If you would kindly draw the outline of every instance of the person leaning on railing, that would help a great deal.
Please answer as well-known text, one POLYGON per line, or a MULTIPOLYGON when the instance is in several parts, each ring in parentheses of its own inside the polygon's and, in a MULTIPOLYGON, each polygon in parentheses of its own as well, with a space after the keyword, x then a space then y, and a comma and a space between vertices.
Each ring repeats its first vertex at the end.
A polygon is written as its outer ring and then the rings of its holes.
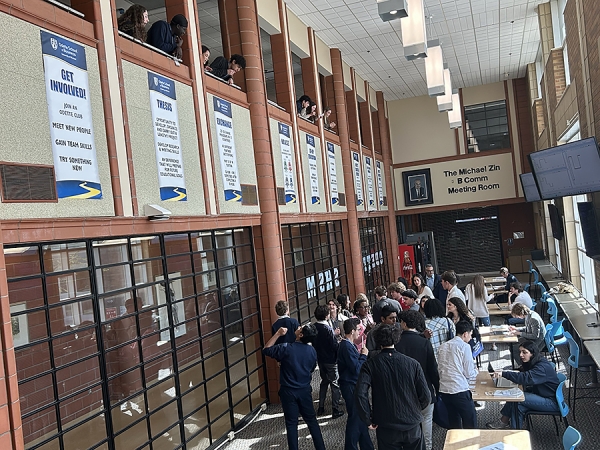
POLYGON ((187 30, 188 22, 184 15, 178 14, 171 19, 170 24, 165 21, 158 21, 154 23, 148 31, 147 40, 148 44, 170 55, 174 56, 178 59, 182 59, 182 51, 183 37, 187 30))

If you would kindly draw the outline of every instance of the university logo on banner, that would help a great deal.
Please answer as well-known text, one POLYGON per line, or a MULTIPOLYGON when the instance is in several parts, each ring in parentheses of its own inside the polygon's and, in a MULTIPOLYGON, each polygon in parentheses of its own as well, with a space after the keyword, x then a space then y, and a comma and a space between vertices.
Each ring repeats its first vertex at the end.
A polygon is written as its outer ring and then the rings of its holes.
POLYGON ((280 140, 280 148, 282 160, 285 197, 286 204, 292 203, 296 203, 297 197, 295 187, 295 181, 293 165, 293 157, 290 142, 290 129, 289 125, 282 123, 278 123, 278 127, 280 140))
POLYGON ((174 81, 152 72, 148 72, 148 79, 156 155, 161 201, 187 201, 187 194, 184 175, 182 153, 178 121, 178 114, 174 81))
POLYGON ((242 196, 234 138, 234 132, 232 116, 232 107, 231 103, 215 96, 213 99, 213 104, 215 115, 218 148, 219 152, 225 201, 242 202, 242 196))
POLYGON ((311 198, 312 204, 320 204, 320 195, 318 177, 318 167, 315 144, 315 137, 307 134, 306 136, 308 159, 309 172, 309 176, 311 192, 311 198))
POLYGON ((353 152, 353 166, 355 185, 356 197, 357 205, 360 206, 364 204, 364 200, 363 193, 361 173, 360 164, 360 156, 357 152, 353 152))
POLYGON ((85 49, 82 45, 77 44, 60 36, 41 30, 41 41, 51 140, 58 198, 87 199, 102 199, 102 192, 96 155, 85 49))
POLYGON ((331 200, 333 205, 339 204, 339 199, 337 181, 336 168, 335 153, 335 149, 334 144, 328 142, 326 143, 327 147, 328 165, 330 184, 330 188, 331 200))

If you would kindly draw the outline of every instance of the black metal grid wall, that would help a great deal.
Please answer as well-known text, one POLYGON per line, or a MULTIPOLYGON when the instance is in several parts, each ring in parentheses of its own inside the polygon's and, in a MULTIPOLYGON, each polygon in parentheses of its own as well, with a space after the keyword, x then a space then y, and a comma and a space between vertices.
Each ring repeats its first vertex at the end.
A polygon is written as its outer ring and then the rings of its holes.
POLYGON ((385 219, 381 217, 359 219, 359 228, 363 269, 365 280, 366 293, 372 300, 375 287, 382 285, 386 286, 390 283, 397 280, 389 278, 389 269, 387 255, 387 248, 385 236, 385 219))
POLYGON ((284 250, 288 296, 288 300, 290 304, 290 315, 297 318, 302 323, 310 321, 316 305, 334 297, 341 293, 347 293, 348 284, 344 252, 341 221, 295 224, 281 226, 284 250))
POLYGON ((120 449, 204 449, 215 443, 266 400, 266 381, 252 239, 250 228, 178 234, 130 237, 5 247, 5 255, 25 445, 28 450, 85 448, 120 449))
POLYGON ((421 218, 423 231, 433 231, 439 271, 452 270, 458 273, 470 273, 497 272, 502 265, 502 256, 501 239, 497 207, 487 207, 422 214, 421 218))

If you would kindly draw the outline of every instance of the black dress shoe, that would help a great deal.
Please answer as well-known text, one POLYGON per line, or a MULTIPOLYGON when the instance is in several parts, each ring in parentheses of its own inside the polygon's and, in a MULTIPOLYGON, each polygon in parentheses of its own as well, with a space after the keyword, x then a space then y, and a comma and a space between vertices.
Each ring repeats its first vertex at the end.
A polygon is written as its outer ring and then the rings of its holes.
POLYGON ((332 419, 335 419, 344 415, 345 413, 344 411, 340 410, 334 410, 332 414, 332 419))
POLYGON ((325 414, 324 409, 323 407, 319 407, 317 411, 317 416, 321 416, 325 414))

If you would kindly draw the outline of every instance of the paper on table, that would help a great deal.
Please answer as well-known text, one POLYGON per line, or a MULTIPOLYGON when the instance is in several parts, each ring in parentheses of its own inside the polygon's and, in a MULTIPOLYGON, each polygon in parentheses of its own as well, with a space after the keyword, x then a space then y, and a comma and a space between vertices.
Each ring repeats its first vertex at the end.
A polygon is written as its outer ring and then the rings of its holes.
POLYGON ((509 444, 506 444, 502 442, 498 442, 498 443, 493 444, 483 447, 480 448, 480 450, 518 450, 517 448, 509 444))
POLYGON ((507 397, 509 396, 514 397, 518 397, 522 395, 522 391, 520 389, 516 388, 511 388, 513 389, 499 390, 494 391, 494 396, 500 396, 507 397))

